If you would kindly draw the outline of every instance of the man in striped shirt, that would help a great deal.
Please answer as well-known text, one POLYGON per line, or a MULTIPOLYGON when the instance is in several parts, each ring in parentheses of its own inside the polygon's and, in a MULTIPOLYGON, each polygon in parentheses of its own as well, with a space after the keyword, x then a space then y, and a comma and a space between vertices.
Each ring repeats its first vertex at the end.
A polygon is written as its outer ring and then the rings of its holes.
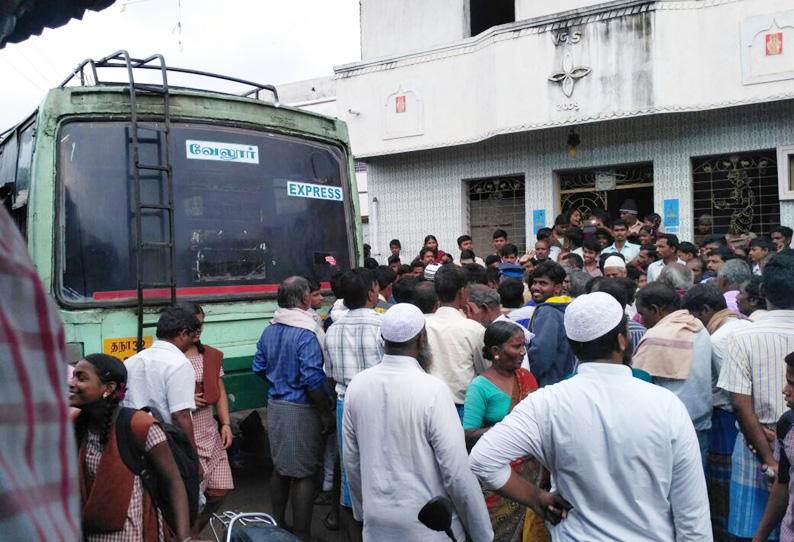
MULTIPOLYGON (((730 392, 730 401, 742 434, 737 437, 732 457, 732 465, 728 530, 734 536, 741 538, 752 538, 761 520, 769 493, 758 471, 761 464, 766 464, 777 474, 778 466, 770 442, 776 422, 787 409, 782 392, 785 382, 786 365, 785 357, 794 350, 794 257, 786 254, 778 254, 771 259, 764 271, 763 293, 770 310, 766 318, 735 331, 728 339, 719 380, 717 386, 730 392), (757 456, 752 454, 747 445, 757 450, 757 456)), ((773 532, 772 540, 778 538, 773 532)))
MULTIPOLYGON (((374 272, 364 268, 358 268, 345 272, 340 279, 340 292, 349 311, 345 317, 329 327, 326 339, 326 346, 328 354, 324 367, 326 375, 334 381, 337 398, 336 414, 337 420, 337 436, 341 460, 343 447, 342 426, 342 418, 344 411, 344 399, 348 384, 360 372, 381 363, 384 352, 384 342, 380 331, 383 315, 374 310, 379 299, 379 283, 374 272)), ((353 518, 352 505, 344 464, 342 459, 342 472, 341 517, 351 540, 360 540, 362 525, 353 518)))

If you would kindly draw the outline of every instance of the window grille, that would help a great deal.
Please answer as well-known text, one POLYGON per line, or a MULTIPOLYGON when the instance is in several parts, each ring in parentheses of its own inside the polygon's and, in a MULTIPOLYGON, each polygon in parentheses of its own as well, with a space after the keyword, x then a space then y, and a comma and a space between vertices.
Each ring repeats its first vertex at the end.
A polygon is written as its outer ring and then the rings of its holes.
POLYGON ((769 235, 770 231, 780 223, 780 209, 778 189, 778 171, 775 150, 768 150, 715 156, 692 158, 694 208, 694 219, 697 241, 709 234, 730 234, 740 236, 751 232, 757 235, 769 235))
POLYGON ((516 245, 521 252, 526 251, 525 204, 525 180, 523 176, 511 176, 474 180, 469 182, 469 198, 471 235, 473 239, 475 252, 479 256, 484 257, 493 251, 493 231, 497 229, 505 230, 508 236, 508 241, 516 245))

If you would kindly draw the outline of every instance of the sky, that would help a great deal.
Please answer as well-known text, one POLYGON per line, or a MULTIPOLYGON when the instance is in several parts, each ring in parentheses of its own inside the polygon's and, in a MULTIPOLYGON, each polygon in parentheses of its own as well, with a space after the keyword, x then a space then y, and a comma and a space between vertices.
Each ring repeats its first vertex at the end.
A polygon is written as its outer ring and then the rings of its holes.
MULTIPOLYGON (((292 0, 288 2, 269 0, 118 0, 114 5, 100 12, 87 12, 82 20, 74 20, 60 28, 50 29, 19 44, 10 44, 0 50, 0 132, 22 120, 38 106, 48 89, 58 86, 80 62, 88 58, 99 59, 125 48, 132 57, 144 58, 156 53, 163 54, 168 65, 222 74, 265 84, 279 85, 333 74, 333 66, 358 61, 360 57, 359 0, 292 0)), ((175 76, 168 83, 190 86, 199 82, 175 76)), ((220 90, 239 91, 241 87, 212 87, 220 90)), ((99 77, 119 78, 106 72, 99 77)))

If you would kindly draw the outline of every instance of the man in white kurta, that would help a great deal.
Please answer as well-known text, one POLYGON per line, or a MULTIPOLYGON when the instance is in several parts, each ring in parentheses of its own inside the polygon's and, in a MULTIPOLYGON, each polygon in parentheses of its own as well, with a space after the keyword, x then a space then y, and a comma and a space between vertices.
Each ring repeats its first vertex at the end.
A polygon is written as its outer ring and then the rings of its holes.
POLYGON ((529 506, 557 524, 550 528, 553 539, 578 542, 607 541, 709 542, 713 539, 705 480, 695 431, 685 406, 672 392, 633 377, 631 368, 623 363, 630 340, 625 318, 618 302, 606 293, 598 292, 576 298, 566 310, 565 328, 572 347, 580 362, 576 376, 552 386, 548 386, 529 395, 500 423, 484 434, 472 451, 470 461, 473 472, 487 485, 529 506), (510 461, 528 455, 538 458, 551 473, 554 493, 546 493, 511 474, 510 461))
POLYGON ((364 523, 364 541, 382 542, 427 541, 447 541, 446 534, 431 531, 417 520, 417 516, 422 507, 434 497, 444 495, 451 499, 455 509, 452 528, 458 541, 466 540, 463 528, 474 542, 493 540, 493 532, 480 486, 469 468, 463 431, 450 390, 443 381, 427 373, 427 336, 421 311, 411 304, 398 304, 387 310, 380 329, 385 341, 386 354, 379 365, 363 371, 353 378, 346 391, 343 421, 343 457, 348 478, 354 517, 364 523))

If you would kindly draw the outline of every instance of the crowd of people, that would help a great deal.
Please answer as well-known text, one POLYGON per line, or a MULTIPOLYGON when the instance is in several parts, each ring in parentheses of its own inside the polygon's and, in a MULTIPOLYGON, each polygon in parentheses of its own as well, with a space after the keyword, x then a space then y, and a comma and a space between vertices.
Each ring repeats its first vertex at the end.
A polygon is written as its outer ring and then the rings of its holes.
MULTIPOLYGON (((279 308, 305 316, 305 324, 275 323, 264 330, 253 369, 271 384, 269 400, 298 421, 286 428, 280 414, 267 414, 276 471, 292 479, 293 503, 309 518, 315 493, 295 494, 304 482, 318 491, 318 477, 339 508, 326 516, 326 525, 341 526, 350 540, 444 540, 419 522, 416 513, 435 496, 447 495, 454 507, 452 530, 457 539, 512 541, 579 540, 794 540, 794 508, 789 508, 790 454, 794 453, 789 407, 794 394, 794 328, 794 257, 790 227, 774 228, 772 237, 707 235, 695 245, 660 230, 661 218, 653 213, 640 222, 635 204, 628 200, 617 219, 597 210, 587 219, 577 210, 556 217, 554 228, 538 230, 534 248, 522 254, 503 230, 494 230, 492 246, 474 247, 471 235, 459 236, 457 259, 428 234, 418 254, 405 258, 401 241, 393 239, 384 265, 367 256, 364 266, 333 276, 334 307, 323 321, 312 311, 308 280, 294 276, 280 285, 279 308)), ((308 520, 301 535, 309 540, 308 520)), ((273 502, 282 487, 273 485, 273 502)), ((284 507, 273 510, 282 520, 284 507)))
MULTIPOLYGON (((313 540, 312 520, 317 503, 332 505, 322 523, 353 541, 446 540, 447 533, 432 531, 418 520, 418 513, 433 497, 446 496, 453 510, 449 532, 459 540, 544 542, 549 540, 794 541, 794 413, 794 255, 791 229, 781 225, 766 236, 705 235, 695 244, 661 231, 658 214, 639 220, 634 202, 626 201, 617 220, 598 210, 586 218, 577 210, 556 217, 554 228, 539 230, 532 250, 522 253, 501 229, 493 232, 492 246, 475 248, 470 235, 459 236, 457 258, 441 250, 430 234, 416 256, 404 259, 400 240, 392 240, 387 263, 366 257, 363 267, 339 271, 330 281, 335 300, 326 315, 320 282, 292 275, 278 285, 278 307, 258 343, 251 370, 268 382, 267 430, 274 470, 270 479, 272 515, 302 540, 313 540)), ((59 493, 47 515, 29 523, 39 539, 57 539, 66 527, 91 542, 195 540, 234 486, 227 453, 233 437, 220 351, 200 342, 205 313, 198 304, 181 302, 161 312, 153 345, 124 362, 105 354, 86 354, 74 367, 68 384, 78 461, 72 474, 64 451, 75 443, 61 433, 39 432, 52 441, 52 464, 64 466, 62 486, 33 477, 10 517, 29 515, 34 507, 26 495, 59 493), (79 520, 72 512, 68 488, 70 478, 79 480, 79 520)), ((20 242, 12 237, 0 249, 1 281, 20 295, 11 304, 35 307, 42 316, 24 329, 10 327, 4 315, 2 348, 9 346, 19 372, 29 358, 40 364, 61 356, 62 332, 52 309, 35 301, 45 295, 20 242)), ((57 401, 40 412, 55 419, 64 411, 57 401)), ((9 381, 31 390, 25 374, 9 381)), ((17 461, 30 462, 27 444, 17 461)), ((12 310, 5 299, 0 316, 12 310)))

